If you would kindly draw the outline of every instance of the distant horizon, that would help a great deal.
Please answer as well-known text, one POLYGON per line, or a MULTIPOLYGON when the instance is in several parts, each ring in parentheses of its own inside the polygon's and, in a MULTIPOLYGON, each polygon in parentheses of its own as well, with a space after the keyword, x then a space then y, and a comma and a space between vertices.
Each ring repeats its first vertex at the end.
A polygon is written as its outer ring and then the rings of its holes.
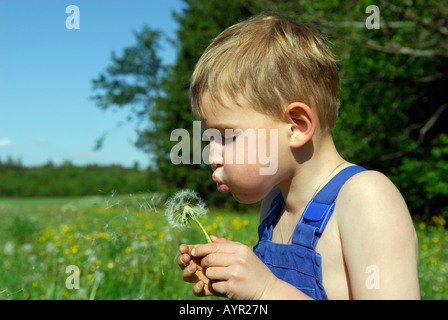
POLYGON ((69 164, 75 167, 80 167, 80 168, 93 166, 104 167, 108 167, 119 166, 126 169, 133 169, 135 166, 135 164, 138 164, 138 170, 156 169, 153 163, 144 166, 137 160, 131 165, 119 163, 94 163, 96 162, 79 164, 74 163, 70 160, 67 160, 60 163, 55 163, 49 159, 47 162, 43 163, 27 165, 22 162, 19 158, 15 159, 8 157, 0 157, 0 165, 8 164, 8 160, 12 160, 12 165, 20 166, 20 167, 28 169, 33 168, 37 168, 44 167, 50 165, 57 167, 62 167, 69 164))

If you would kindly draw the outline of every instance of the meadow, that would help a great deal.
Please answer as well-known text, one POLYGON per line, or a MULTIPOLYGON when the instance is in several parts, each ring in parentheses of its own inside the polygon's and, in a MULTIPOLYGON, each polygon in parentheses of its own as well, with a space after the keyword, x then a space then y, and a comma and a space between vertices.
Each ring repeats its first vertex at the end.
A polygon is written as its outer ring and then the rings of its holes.
MULTIPOLYGON (((202 243, 206 240, 196 226, 186 230, 174 230, 169 227, 163 214, 163 198, 156 194, 122 195, 113 194, 108 196, 65 198, 0 198, 0 299, 41 299, 98 299, 197 299, 192 293, 192 286, 182 281, 181 271, 176 264, 179 243, 202 243), (79 289, 69 286, 74 275, 67 270, 68 266, 75 266, 79 277, 79 289)), ((446 214, 425 222, 415 219, 415 225, 419 241, 419 274, 422 299, 448 299, 448 234, 446 230, 446 214)), ((209 233, 254 246, 257 240, 258 212, 238 213, 221 210, 213 210, 201 220, 209 233)))

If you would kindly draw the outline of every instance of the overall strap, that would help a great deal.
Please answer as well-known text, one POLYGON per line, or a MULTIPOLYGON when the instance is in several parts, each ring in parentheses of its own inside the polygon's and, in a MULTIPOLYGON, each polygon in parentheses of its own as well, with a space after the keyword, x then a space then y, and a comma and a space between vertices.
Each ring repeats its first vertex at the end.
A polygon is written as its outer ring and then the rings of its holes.
POLYGON ((320 236, 332 214, 335 206, 335 200, 344 183, 354 175, 358 173, 367 170, 359 166, 351 166, 344 169, 328 182, 325 186, 308 204, 299 222, 311 226, 315 228, 315 232, 317 236, 320 236))

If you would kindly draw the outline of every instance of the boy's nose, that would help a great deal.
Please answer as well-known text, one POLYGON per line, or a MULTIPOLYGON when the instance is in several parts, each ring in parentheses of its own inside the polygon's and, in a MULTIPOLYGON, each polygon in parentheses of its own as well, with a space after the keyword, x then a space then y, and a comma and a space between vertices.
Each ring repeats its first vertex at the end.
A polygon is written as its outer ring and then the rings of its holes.
POLYGON ((211 141, 210 146, 209 158, 209 162, 212 167, 213 170, 223 165, 223 154, 222 145, 214 141, 211 141))

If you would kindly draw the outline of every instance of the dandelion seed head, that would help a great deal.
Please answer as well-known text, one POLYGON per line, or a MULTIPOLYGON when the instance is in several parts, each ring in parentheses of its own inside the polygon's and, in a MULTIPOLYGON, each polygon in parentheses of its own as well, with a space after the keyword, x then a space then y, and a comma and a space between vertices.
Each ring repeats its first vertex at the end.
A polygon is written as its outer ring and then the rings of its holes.
POLYGON ((189 226, 192 218, 198 219, 205 215, 208 211, 205 202, 199 197, 195 191, 188 189, 184 189, 179 191, 166 201, 165 206, 165 215, 167 218, 168 222, 172 227, 184 229, 189 226), (185 210, 189 208, 194 210, 185 210))

